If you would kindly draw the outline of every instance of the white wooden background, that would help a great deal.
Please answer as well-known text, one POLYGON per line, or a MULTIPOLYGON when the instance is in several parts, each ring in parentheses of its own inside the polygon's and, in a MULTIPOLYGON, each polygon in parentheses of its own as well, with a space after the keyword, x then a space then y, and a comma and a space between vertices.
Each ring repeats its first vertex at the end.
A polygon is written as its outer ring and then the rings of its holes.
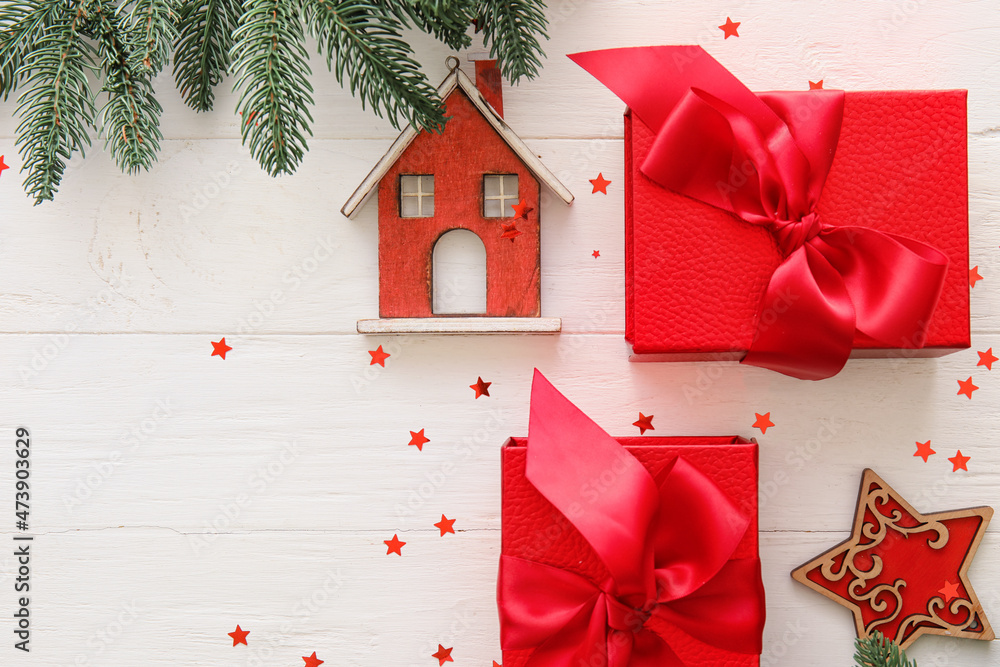
MULTIPOLYGON (((0 151, 14 168, 0 176, 0 407, 0 475, 0 597, 0 663, 7 665, 292 666, 314 651, 329 665, 433 667, 438 643, 452 648, 456 667, 500 661, 493 587, 500 542, 499 446, 509 435, 526 435, 529 381, 536 366, 612 434, 633 434, 638 411, 655 414, 655 434, 740 434, 761 440, 761 549, 769 601, 763 665, 850 665, 853 630, 849 612, 791 581, 788 571, 846 536, 863 467, 873 467, 922 511, 1000 504, 1000 371, 976 367, 976 350, 1000 349, 1000 12, 995 1, 894 0, 887 2, 736 0, 614 1, 552 0, 548 58, 540 78, 504 92, 507 121, 578 196, 572 208, 551 201, 543 206, 543 315, 565 318, 562 336, 362 337, 353 332, 356 319, 377 316, 376 207, 371 203, 354 222, 336 212, 397 134, 343 91, 315 57, 315 137, 299 174, 274 180, 261 173, 240 145, 234 96, 223 85, 214 113, 196 115, 181 103, 167 74, 157 83, 165 108, 161 159, 149 175, 123 177, 99 147, 71 165, 56 202, 33 208, 21 191, 12 102, 0 111, 0 151), (835 379, 812 384, 733 364, 629 364, 623 339, 622 104, 564 55, 593 48, 663 43, 700 43, 753 89, 805 89, 809 79, 846 89, 969 88, 971 254, 985 278, 972 292, 974 348, 939 360, 854 361, 835 379), (32 653, 13 650, 13 439, 19 424, 33 431, 32 653), (913 456, 915 442, 930 439, 937 453, 926 464, 913 456), (755 412, 769 412, 776 425, 764 435, 751 428, 755 412), (392 354, 384 368, 369 365, 369 351, 381 343, 392 354), (409 431, 424 428, 430 440, 422 452, 407 446, 409 431), (250 631, 248 646, 233 647, 228 636, 237 624, 250 631), (221 335, 235 348, 224 361, 209 354, 221 335), (437 536, 440 514, 456 519, 457 535, 437 536), (969 472, 952 472, 946 456, 970 455, 969 472), (972 400, 956 395, 958 378, 980 385, 972 400), (472 399, 477 375, 492 383, 490 398, 472 399), (404 539, 403 557, 386 556, 383 539, 404 539), (741 22, 739 38, 722 39, 725 16, 741 22), (612 181, 606 196, 589 192, 599 171, 612 181)), ((1000 644, 925 636, 910 651, 922 666, 1000 664, 1000 644)), ((1000 623, 1000 539, 992 528, 969 574, 994 624, 1000 623)), ((431 81, 444 78, 446 49, 414 36, 431 81)))

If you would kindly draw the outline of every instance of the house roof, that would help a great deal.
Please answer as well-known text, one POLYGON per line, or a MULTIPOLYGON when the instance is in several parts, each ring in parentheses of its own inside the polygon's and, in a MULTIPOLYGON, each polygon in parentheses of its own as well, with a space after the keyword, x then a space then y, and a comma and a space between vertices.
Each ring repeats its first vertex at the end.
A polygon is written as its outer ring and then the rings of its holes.
MULTIPOLYGON (((460 69, 455 67, 438 88, 438 95, 444 100, 459 88, 538 180, 546 185, 566 204, 572 203, 574 196, 542 162, 493 109, 483 97, 471 79, 460 69)), ((343 206, 341 212, 348 217, 352 217, 367 201, 375 191, 377 185, 419 133, 412 125, 408 125, 393 143, 389 150, 375 166, 343 206)))

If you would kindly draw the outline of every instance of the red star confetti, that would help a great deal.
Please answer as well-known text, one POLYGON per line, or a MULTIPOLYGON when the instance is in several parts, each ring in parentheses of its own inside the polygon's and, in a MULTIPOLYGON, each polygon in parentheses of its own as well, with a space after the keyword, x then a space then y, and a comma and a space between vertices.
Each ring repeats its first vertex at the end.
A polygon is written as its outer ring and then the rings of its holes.
POLYGON ((986 366, 987 370, 992 370, 992 363, 998 361, 998 357, 994 356, 992 352, 992 346, 986 351, 977 351, 979 358, 978 366, 986 366))
POLYGON ((235 632, 227 633, 233 640, 233 647, 240 643, 247 645, 246 637, 249 633, 249 631, 245 631, 241 629, 237 624, 235 632))
POLYGON ((960 596, 957 583, 952 583, 946 580, 944 586, 940 589, 938 591, 945 600, 946 604, 952 600, 952 599, 960 596))
POLYGON ((218 342, 212 342, 213 350, 211 356, 220 356, 224 360, 225 360, 227 352, 231 351, 233 348, 227 345, 224 337, 218 342))
POLYGON ((957 450, 956 456, 947 458, 953 465, 953 472, 960 470, 968 471, 967 464, 971 457, 963 456, 960 450, 957 450))
POLYGON ((969 280, 970 288, 974 288, 977 282, 983 278, 978 271, 978 265, 973 267, 969 271, 969 280))
POLYGON ((755 413, 756 420, 752 427, 761 429, 762 434, 766 434, 766 430, 776 425, 770 421, 770 412, 768 412, 763 414, 755 413))
POLYGON ((823 90, 823 81, 821 78, 818 82, 809 81, 809 90, 823 90))
POLYGON ((727 17, 726 24, 718 26, 723 31, 725 35, 724 39, 728 39, 730 36, 739 37, 737 30, 741 23, 742 22, 733 22, 730 17, 727 17))
POLYGON ((957 380, 960 387, 956 395, 966 395, 971 400, 973 391, 980 389, 979 387, 973 384, 971 376, 965 381, 957 380))
POLYGON ((315 650, 310 657, 303 656, 302 658, 305 662, 305 667, 318 667, 326 661, 318 659, 315 650))
POLYGON ((515 213, 515 217, 520 218, 527 220, 528 214, 529 213, 534 210, 533 208, 528 206, 525 199, 521 199, 519 204, 511 206, 513 207, 515 213))
POLYGON ((447 519, 443 513, 440 522, 432 524, 439 529, 441 538, 447 533, 455 534, 453 525, 457 519, 447 519))
POLYGON ((498 663, 498 662, 494 660, 493 663, 493 667, 502 667, 501 663, 498 663))
POLYGON ((382 344, 376 350, 367 352, 371 355, 370 365, 378 364, 384 368, 385 366, 385 360, 392 355, 383 351, 382 344))
POLYGON ((655 430, 651 422, 655 415, 644 416, 643 413, 639 412, 639 419, 632 424, 640 429, 640 435, 644 434, 646 430, 655 430))
POLYGON ((442 645, 439 644, 439 650, 431 656, 439 660, 439 667, 443 666, 445 662, 455 662, 451 656, 453 648, 449 648, 445 649, 442 645))
POLYGON ((589 181, 593 187, 592 194, 599 193, 607 194, 606 188, 611 182, 611 181, 604 179, 602 171, 596 179, 589 179, 589 181))
POLYGON ((482 396, 490 397, 488 389, 492 382, 484 382, 482 378, 478 376, 477 382, 469 386, 469 387, 475 391, 475 400, 482 396))
POLYGON ((499 238, 504 239, 509 239, 513 243, 516 237, 522 234, 522 232, 516 228, 516 223, 505 224, 501 222, 502 232, 499 238))
POLYGON ((419 432, 409 431, 411 439, 407 446, 416 446, 420 452, 424 444, 430 441, 425 437, 424 432, 426 430, 421 428, 419 432))
POLYGON ((931 441, 929 440, 923 443, 916 441, 917 449, 913 456, 922 458, 925 463, 927 462, 929 456, 936 454, 935 450, 931 449, 931 441))
POLYGON ((383 541, 387 548, 387 555, 394 553, 401 556, 401 549, 407 543, 399 540, 397 534, 394 534, 392 540, 387 540, 383 541))
POLYGON ((4 155, 0 155, 0 174, 1 176, 3 171, 9 168, 9 166, 4 163, 4 155))
POLYGON ((592 254, 592 255, 595 259, 600 257, 600 252, 597 250, 595 250, 592 254))

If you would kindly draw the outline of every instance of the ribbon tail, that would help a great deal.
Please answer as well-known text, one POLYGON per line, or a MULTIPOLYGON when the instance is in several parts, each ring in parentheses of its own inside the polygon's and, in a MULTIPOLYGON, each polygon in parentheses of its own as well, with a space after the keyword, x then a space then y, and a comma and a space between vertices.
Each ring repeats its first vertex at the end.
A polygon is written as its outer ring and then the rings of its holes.
POLYGON ((799 379, 818 380, 833 376, 842 369, 850 355, 855 331, 855 309, 842 276, 830 262, 809 242, 789 255, 773 274, 761 304, 755 338, 742 363, 767 368, 799 379))

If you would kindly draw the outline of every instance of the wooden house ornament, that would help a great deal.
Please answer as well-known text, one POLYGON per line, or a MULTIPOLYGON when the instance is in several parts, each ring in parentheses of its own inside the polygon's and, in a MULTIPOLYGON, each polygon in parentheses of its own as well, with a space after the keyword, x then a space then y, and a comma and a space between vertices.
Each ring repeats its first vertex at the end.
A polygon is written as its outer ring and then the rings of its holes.
POLYGON ((358 333, 553 333, 561 330, 561 318, 541 318, 540 271, 540 231, 541 185, 545 186, 567 205, 574 196, 504 122, 500 73, 494 60, 477 60, 475 84, 458 66, 458 58, 449 58, 450 72, 438 89, 450 119, 440 135, 407 127, 340 210, 346 217, 353 217, 377 190, 378 205, 379 319, 359 320, 358 333), (442 284, 444 272, 435 270, 443 244, 450 237, 463 239, 473 251, 485 252, 485 302, 478 304, 472 312, 456 312, 448 306, 448 290, 461 291, 463 286, 442 284))

